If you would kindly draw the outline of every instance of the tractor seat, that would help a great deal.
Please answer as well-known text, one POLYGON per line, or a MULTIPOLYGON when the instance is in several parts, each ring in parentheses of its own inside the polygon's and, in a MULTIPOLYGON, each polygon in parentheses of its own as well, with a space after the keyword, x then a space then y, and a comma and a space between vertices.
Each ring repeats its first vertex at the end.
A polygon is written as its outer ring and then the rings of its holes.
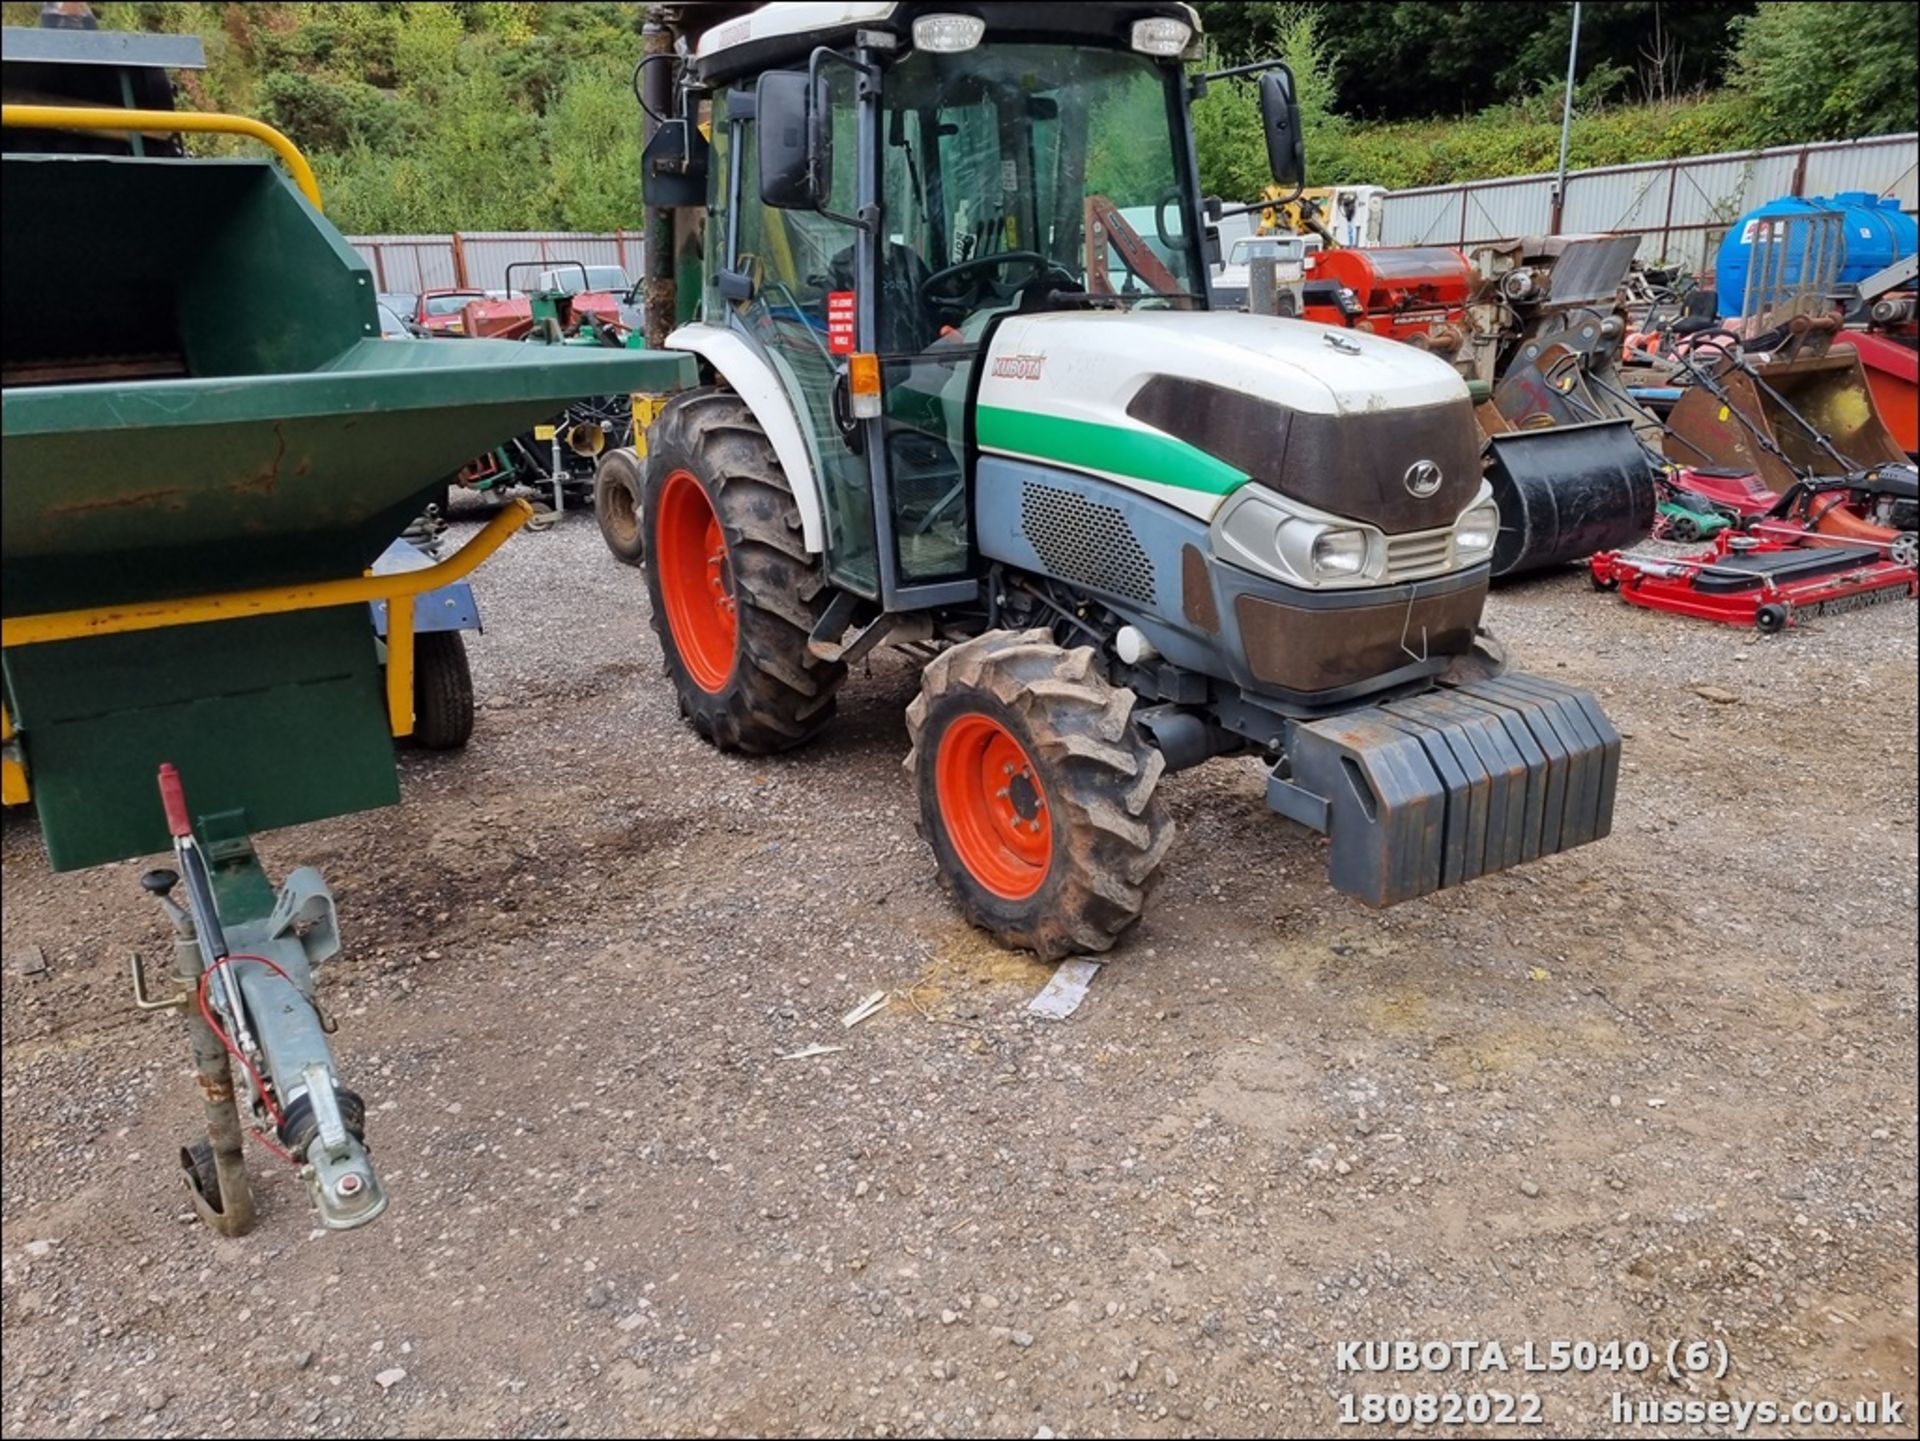
POLYGON ((1755 552, 1704 567, 1695 574, 1694 589, 1701 594, 1732 594, 1759 588, 1764 578, 1777 584, 1809 580, 1871 564, 1881 558, 1876 548, 1852 547, 1814 547, 1755 552))

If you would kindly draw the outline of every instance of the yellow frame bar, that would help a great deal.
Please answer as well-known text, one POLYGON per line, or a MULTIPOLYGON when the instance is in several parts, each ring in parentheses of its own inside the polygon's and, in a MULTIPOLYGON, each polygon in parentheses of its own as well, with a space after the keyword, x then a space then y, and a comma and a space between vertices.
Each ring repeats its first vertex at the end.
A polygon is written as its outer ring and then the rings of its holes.
POLYGON ((253 118, 219 113, 182 112, 98 107, 10 104, 0 107, 0 127, 17 128, 236 134, 257 140, 271 148, 286 165, 296 183, 318 211, 325 209, 313 169, 299 148, 284 133, 253 118))
POLYGON ((526 499, 514 498, 456 553, 429 567, 420 570, 317 582, 292 587, 269 587, 175 599, 0 619, 0 649, 382 600, 388 603, 387 701, 393 735, 406 736, 413 731, 413 598, 466 576, 525 524, 534 512, 526 499))

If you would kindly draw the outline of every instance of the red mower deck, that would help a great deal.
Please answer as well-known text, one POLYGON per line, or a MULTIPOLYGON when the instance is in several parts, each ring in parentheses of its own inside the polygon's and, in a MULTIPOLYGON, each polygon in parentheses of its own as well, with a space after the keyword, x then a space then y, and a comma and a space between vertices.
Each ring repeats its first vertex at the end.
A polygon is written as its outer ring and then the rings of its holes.
POLYGON ((1721 535, 1712 549, 1685 556, 1659 557, 1602 551, 1589 560, 1591 580, 1598 589, 1617 590, 1628 603, 1729 624, 1751 625, 1770 635, 1815 615, 1836 613, 1920 595, 1920 572, 1912 565, 1895 564, 1877 546, 1806 545, 1729 532, 1721 535))

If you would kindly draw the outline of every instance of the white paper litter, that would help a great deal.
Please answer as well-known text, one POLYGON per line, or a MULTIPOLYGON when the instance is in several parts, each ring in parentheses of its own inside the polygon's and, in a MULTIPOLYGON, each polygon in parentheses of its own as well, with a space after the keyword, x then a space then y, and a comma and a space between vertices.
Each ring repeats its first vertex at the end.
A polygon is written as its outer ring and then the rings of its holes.
POLYGON ((780 1061, 802 1059, 832 1054, 844 1051, 845 1047, 834 1045, 826 1045, 815 1043, 801 1050, 776 1056, 780 1061))
POLYGON ((887 993, 883 991, 876 991, 867 996, 842 1018, 843 1028, 851 1028, 885 1008, 887 1004, 887 993))
POLYGON ((1029 1004, 1028 1011, 1050 1019, 1065 1019, 1075 1011, 1085 996, 1102 963, 1084 959, 1069 959, 1060 963, 1051 979, 1029 1004))

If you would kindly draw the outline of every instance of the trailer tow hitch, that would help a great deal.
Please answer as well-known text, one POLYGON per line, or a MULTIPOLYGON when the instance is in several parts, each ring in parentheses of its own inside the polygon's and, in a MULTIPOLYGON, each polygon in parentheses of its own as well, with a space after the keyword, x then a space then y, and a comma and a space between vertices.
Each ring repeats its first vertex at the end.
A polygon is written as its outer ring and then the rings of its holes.
POLYGON ((333 898, 320 874, 308 866, 295 869, 275 893, 235 812, 200 817, 197 836, 180 778, 171 764, 160 766, 159 785, 179 869, 148 871, 141 884, 163 906, 172 928, 175 986, 170 996, 149 995, 138 955, 131 958, 135 1003, 142 1010, 179 1010, 186 1020, 205 1114, 206 1135, 181 1149, 181 1162, 197 1215, 221 1235, 239 1236, 251 1228, 255 1209, 243 1159, 242 1094, 250 1129, 263 1146, 298 1169, 323 1227, 339 1230, 361 1226, 383 1213, 388 1199, 371 1166, 365 1142, 365 1105, 341 1084, 326 1037, 335 1029, 315 1000, 314 968, 341 948, 333 898), (184 905, 172 895, 184 883, 184 905))

